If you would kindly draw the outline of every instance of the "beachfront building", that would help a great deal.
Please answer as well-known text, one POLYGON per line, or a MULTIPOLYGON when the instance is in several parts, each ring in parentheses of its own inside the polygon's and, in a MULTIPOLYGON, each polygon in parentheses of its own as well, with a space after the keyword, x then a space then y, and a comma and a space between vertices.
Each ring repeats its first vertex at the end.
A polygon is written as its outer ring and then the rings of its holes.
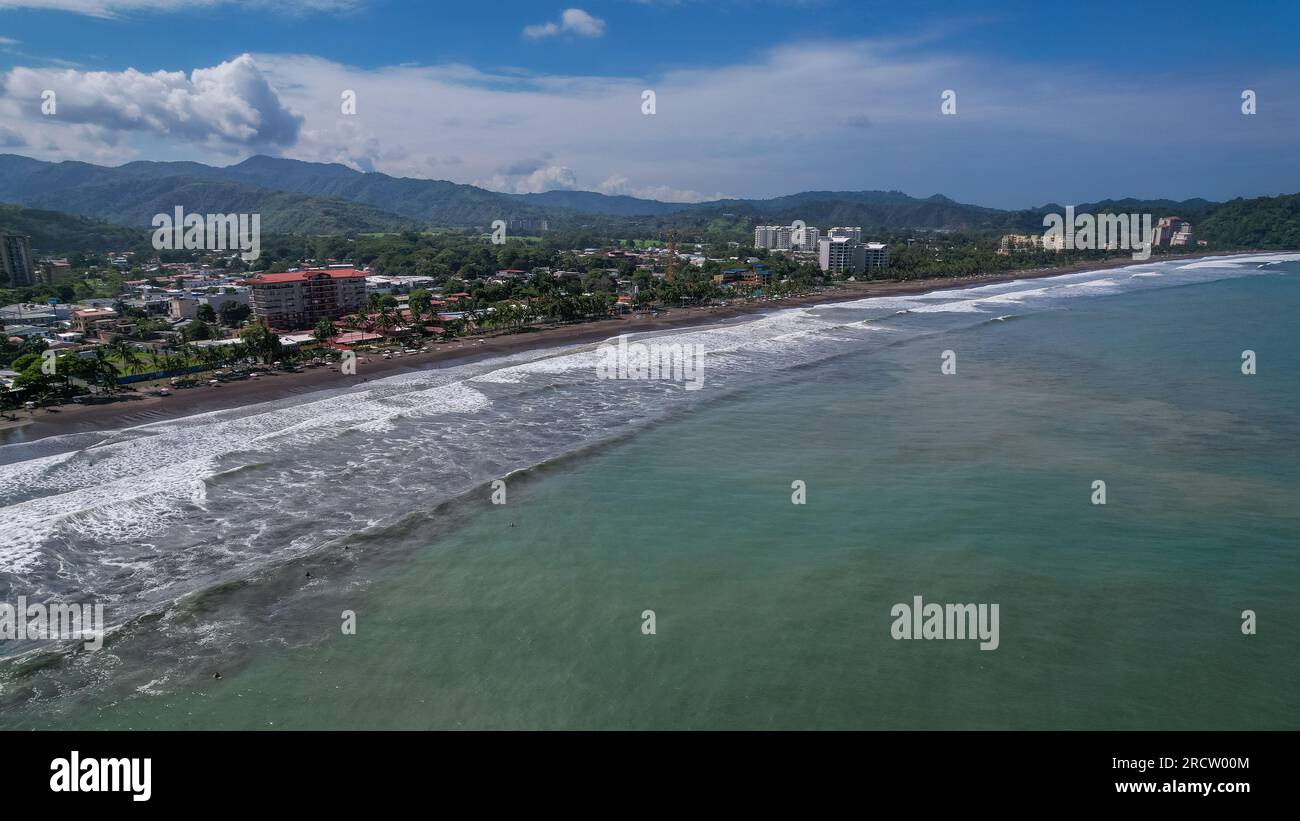
POLYGON ((250 289, 249 303, 257 322, 282 330, 290 330, 312 327, 323 317, 334 319, 359 310, 366 302, 366 273, 349 268, 332 268, 312 269, 281 273, 262 273, 249 278, 245 283, 250 289))
POLYGON ((1047 250, 1060 250, 1053 241, 1055 236, 1046 238, 1040 234, 1023 235, 1019 234, 1007 234, 1002 236, 998 252, 999 255, 1005 256, 1020 252, 1047 250))
POLYGON ((755 227, 754 247, 772 250, 789 251, 795 250, 816 251, 821 236, 819 229, 812 227, 804 227, 804 237, 802 243, 797 241, 797 229, 792 225, 785 226, 768 225, 755 227))
POLYGON ((833 238, 843 238, 848 239, 856 243, 861 243, 862 239, 862 229, 859 225, 858 227, 834 227, 829 230, 828 237, 833 238))
POLYGON ((1152 246, 1192 246, 1196 244, 1191 223, 1187 220, 1178 216, 1169 216, 1159 219, 1153 233, 1152 246))
POLYGON ((844 236, 831 236, 820 240, 819 264, 822 272, 838 274, 853 274, 865 269, 865 248, 862 244, 844 236))
POLYGON ((773 280, 773 273, 761 264, 757 264, 752 268, 729 268, 712 277, 714 284, 721 287, 734 289, 746 293, 760 288, 771 287, 773 280))
POLYGON ((0 265, 8 281, 9 287, 20 287, 33 285, 35 278, 32 257, 30 236, 0 234, 0 265))
POLYGON ((864 273, 872 269, 882 269, 888 267, 889 261, 888 244, 873 242, 864 243, 854 240, 848 235, 823 237, 820 241, 819 256, 819 264, 822 272, 846 275, 864 273))
POLYGON ((326 344, 332 347, 343 349, 351 348, 358 345, 374 344, 384 342, 384 336, 378 333, 357 331, 349 331, 329 338, 326 344))
POLYGON ((884 243, 874 242, 869 242, 865 244, 864 262, 866 269, 879 269, 888 267, 889 261, 889 256, 888 245, 884 243))

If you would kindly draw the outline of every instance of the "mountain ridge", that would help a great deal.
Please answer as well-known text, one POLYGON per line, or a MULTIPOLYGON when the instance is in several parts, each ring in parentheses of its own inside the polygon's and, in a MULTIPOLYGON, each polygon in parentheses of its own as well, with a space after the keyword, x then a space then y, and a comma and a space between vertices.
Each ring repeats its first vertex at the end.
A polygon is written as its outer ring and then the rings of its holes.
MULTIPOLYGON (((140 160, 113 167, 75 161, 49 162, 13 154, 0 154, 0 201, 138 227, 147 226, 154 213, 169 213, 178 205, 195 212, 262 213, 262 231, 311 234, 356 233, 437 228, 488 228, 497 219, 546 218, 554 230, 630 230, 651 234, 669 231, 715 233, 743 231, 759 221, 788 223, 796 218, 815 226, 860 225, 869 230, 947 230, 1040 231, 1044 213, 1064 210, 1055 203, 1013 211, 960 202, 940 193, 918 198, 897 190, 807 191, 763 199, 733 198, 693 203, 679 203, 586 191, 563 190, 526 194, 501 193, 466 184, 359 171, 337 163, 317 163, 257 154, 231 166, 212 166, 197 162, 140 160)), ((1183 201, 1129 197, 1076 205, 1079 212, 1150 210, 1200 221, 1222 205, 1199 197, 1183 201)))

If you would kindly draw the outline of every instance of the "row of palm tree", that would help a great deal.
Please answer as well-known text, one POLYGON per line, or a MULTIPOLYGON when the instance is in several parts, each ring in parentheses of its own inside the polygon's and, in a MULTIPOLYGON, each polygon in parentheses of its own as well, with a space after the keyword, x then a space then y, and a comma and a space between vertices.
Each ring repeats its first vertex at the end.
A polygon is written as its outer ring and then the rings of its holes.
MULTIPOLYGON (((391 305, 382 304, 382 299, 372 299, 368 310, 340 320, 341 324, 351 329, 382 334, 387 340, 408 323, 419 326, 428 323, 439 323, 453 333, 461 333, 476 330, 520 330, 540 321, 550 323, 568 323, 609 317, 617 297, 607 293, 571 295, 550 291, 539 297, 504 300, 491 303, 471 297, 458 306, 463 319, 451 322, 439 322, 438 315, 441 311, 423 294, 408 302, 410 318, 406 319, 391 305)), ((320 323, 316 336, 323 341, 333 329, 320 323)))
POLYGON ((538 298, 519 300, 506 300, 487 305, 472 301, 465 313, 469 326, 482 329, 504 328, 517 330, 541 321, 551 323, 567 323, 607 318, 617 298, 605 293, 570 295, 552 292, 538 298))

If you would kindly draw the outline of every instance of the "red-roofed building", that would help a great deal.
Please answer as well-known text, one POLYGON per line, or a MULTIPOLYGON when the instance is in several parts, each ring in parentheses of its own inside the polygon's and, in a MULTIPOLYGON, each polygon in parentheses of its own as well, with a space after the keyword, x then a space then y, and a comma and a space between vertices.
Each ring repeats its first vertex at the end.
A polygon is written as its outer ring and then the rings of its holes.
POLYGON ((280 273, 261 273, 247 279, 246 283, 250 288, 250 305, 256 319, 266 325, 286 330, 312 327, 323 317, 334 319, 362 308, 366 298, 366 273, 349 268, 329 268, 280 273))

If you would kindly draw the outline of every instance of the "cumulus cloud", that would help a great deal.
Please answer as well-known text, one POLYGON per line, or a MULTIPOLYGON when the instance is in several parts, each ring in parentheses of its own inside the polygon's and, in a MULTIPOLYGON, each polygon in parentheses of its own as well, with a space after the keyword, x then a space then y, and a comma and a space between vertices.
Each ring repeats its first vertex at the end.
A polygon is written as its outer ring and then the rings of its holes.
POLYGON ((720 193, 708 195, 692 190, 678 189, 663 185, 641 186, 634 186, 626 176, 612 175, 595 188, 596 192, 611 195, 623 195, 632 197, 678 203, 692 203, 732 198, 731 195, 720 193))
POLYGON ((17 67, 0 76, 0 111, 48 125, 90 125, 107 132, 135 132, 205 144, 247 147, 287 146, 296 143, 303 118, 285 107, 248 54, 212 67, 193 70, 190 74, 160 71, 148 74, 131 69, 119 72, 95 72, 17 67), (42 114, 41 104, 45 90, 54 91, 56 108, 53 117, 42 114))
POLYGON ((509 163, 502 167, 497 174, 486 180, 480 180, 474 183, 488 189, 510 193, 540 193, 553 190, 569 190, 577 188, 577 176, 571 168, 561 165, 549 164, 550 155, 539 158, 522 160, 509 163))
POLYGON ((562 33, 571 33, 579 36, 595 38, 603 36, 606 25, 604 21, 577 7, 564 10, 559 21, 526 26, 523 31, 525 38, 535 39, 558 35, 562 33))

